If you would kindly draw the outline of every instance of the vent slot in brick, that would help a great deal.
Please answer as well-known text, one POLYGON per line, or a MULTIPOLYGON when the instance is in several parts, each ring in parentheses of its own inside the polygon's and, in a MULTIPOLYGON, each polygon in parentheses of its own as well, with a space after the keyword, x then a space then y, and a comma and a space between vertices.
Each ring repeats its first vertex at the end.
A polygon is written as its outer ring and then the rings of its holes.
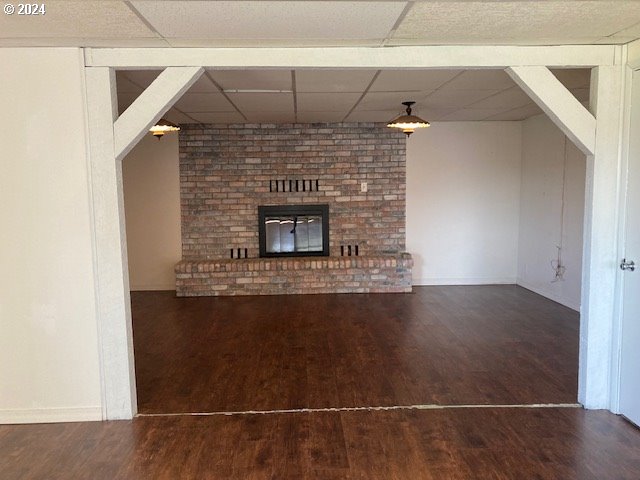
POLYGON ((281 193, 304 192, 319 192, 319 179, 273 179, 269 181, 269 191, 272 193, 281 193))
POLYGON ((359 256, 359 247, 357 244, 353 246, 351 245, 341 245, 340 248, 340 255, 343 256, 359 256))
POLYGON ((231 248, 230 251, 230 258, 233 259, 243 259, 241 258, 247 259, 248 257, 248 249, 246 248, 231 248))

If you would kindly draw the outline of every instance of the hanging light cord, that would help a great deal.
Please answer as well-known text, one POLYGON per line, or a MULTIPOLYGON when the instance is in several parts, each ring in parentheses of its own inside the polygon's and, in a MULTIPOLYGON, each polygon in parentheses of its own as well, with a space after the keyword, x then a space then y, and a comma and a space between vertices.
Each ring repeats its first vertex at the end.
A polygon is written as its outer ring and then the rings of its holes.
POLYGON ((555 273, 555 277, 551 283, 564 280, 564 276, 566 268, 562 261, 562 256, 564 244, 565 207, 566 189, 567 155, 567 137, 564 135, 563 158, 562 189, 561 200, 560 225, 560 234, 559 243, 557 246, 557 258, 551 261, 551 265, 555 273))

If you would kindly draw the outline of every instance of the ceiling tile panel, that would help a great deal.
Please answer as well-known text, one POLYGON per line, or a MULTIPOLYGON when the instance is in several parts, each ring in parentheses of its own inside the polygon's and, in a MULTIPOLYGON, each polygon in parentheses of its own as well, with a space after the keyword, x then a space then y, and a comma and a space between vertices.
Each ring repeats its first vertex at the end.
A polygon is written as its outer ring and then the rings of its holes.
POLYGON ((454 107, 444 108, 439 108, 427 107, 420 110, 419 115, 422 118, 430 122, 439 121, 453 113, 459 109, 454 107))
POLYGON ((345 114, 340 112, 298 112, 297 117, 297 121, 301 123, 331 123, 342 122, 345 114))
POLYGON ((617 36, 613 36, 603 37, 592 42, 593 44, 614 45, 619 45, 629 43, 639 38, 640 38, 640 35, 636 36, 631 36, 627 37, 617 36))
POLYGON ((143 88, 131 82, 126 75, 124 71, 116 71, 116 83, 118 94, 126 93, 127 94, 138 94, 142 92, 143 88))
POLYGON ((370 111, 354 110, 344 121, 351 122, 388 122, 399 115, 398 110, 368 110, 370 111))
POLYGON ((243 112, 248 119, 249 123, 295 123, 295 116, 292 110, 291 112, 243 112))
POLYGON ((229 94, 229 97, 234 103, 243 113, 250 112, 285 112, 293 114, 294 110, 293 105, 293 94, 287 93, 240 93, 236 94, 229 94))
POLYGON ((207 76, 203 74, 188 90, 189 93, 219 93, 219 90, 207 76))
MULTIPOLYGON (((363 121, 388 122, 398 116, 401 112, 394 110, 373 111, 359 110, 356 109, 348 116, 347 121, 363 121)), ((451 114, 457 110, 456 108, 424 108, 414 112, 424 119, 430 122, 437 121, 451 114)))
POLYGON ((298 70, 296 73, 296 92, 357 92, 362 93, 370 83, 376 72, 375 70, 298 70))
POLYGON ((194 112, 189 115, 199 123, 221 123, 225 124, 232 123, 242 123, 246 120, 236 111, 231 112, 194 112))
POLYGON ((577 88, 579 89, 574 89, 570 90, 573 95, 582 103, 583 102, 588 102, 590 97, 590 89, 588 88, 577 88))
POLYGON ((189 114, 195 112, 224 112, 235 111, 235 109, 231 103, 220 93, 186 93, 176 102, 175 107, 189 114))
POLYGON ((530 104, 500 113, 496 115, 487 118, 487 120, 496 121, 516 121, 523 120, 532 116, 538 115, 543 113, 541 109, 534 103, 530 103, 530 104))
POLYGON ((640 2, 632 0, 587 1, 573 0, 551 0, 543 1, 526 0, 522 1, 440 1, 416 2, 396 31, 393 39, 420 39, 426 44, 549 44, 551 40, 555 43, 588 43, 602 37, 612 35, 640 22, 640 2))
POLYGON ((393 111, 397 113, 404 111, 405 107, 401 103, 405 101, 416 101, 415 109, 417 110, 424 106, 424 99, 426 94, 422 92, 368 92, 360 102, 357 107, 358 110, 393 111))
POLYGON ((128 70, 124 71, 117 71, 117 76, 126 78, 130 82, 134 84, 142 89, 146 89, 158 76, 162 70, 128 70))
POLYGON ((457 108, 461 108, 484 99, 499 92, 498 90, 456 90, 445 87, 432 93, 425 98, 423 102, 427 107, 446 108, 454 107, 457 108))
POLYGON ((298 112, 341 112, 345 114, 354 106, 360 97, 362 93, 297 93, 297 106, 298 112))
POLYGON ((513 87, 513 88, 503 91, 479 101, 469 105, 469 108, 478 109, 500 108, 505 109, 514 109, 531 103, 531 98, 522 90, 518 87, 513 87))
POLYGON ((570 89, 577 88, 588 88, 590 84, 591 69, 551 69, 552 72, 564 86, 570 89))
POLYGON ((382 70, 369 90, 373 92, 422 91, 431 91, 438 88, 458 75, 462 71, 452 70, 426 70, 422 71, 412 70, 382 70))
POLYGON ((118 111, 120 115, 133 103, 139 95, 139 93, 118 93, 118 111))
POLYGON ((183 113, 171 108, 163 117, 168 120, 179 125, 186 123, 194 123, 195 120, 190 116, 188 116, 183 113))
POLYGON ((481 121, 504 112, 504 109, 500 108, 491 108, 487 109, 462 109, 457 111, 447 116, 443 117, 442 121, 481 121))
POLYGON ((290 91, 292 88, 292 75, 290 70, 207 70, 208 75, 225 90, 281 90, 290 91))
POLYGON ((46 14, 26 17, 22 15, 0 15, 0 38, 46 37, 51 39, 68 37, 77 39, 90 38, 115 39, 140 38, 157 38, 157 34, 150 30, 122 1, 64 1, 48 0, 43 2, 46 6, 46 14))
POLYGON ((406 2, 382 1, 345 2, 339 1, 238 1, 133 1, 133 5, 159 33, 166 37, 188 38, 235 39, 362 39, 385 38, 392 28, 405 7, 406 2))
MULTIPOLYGON (((118 75, 126 77, 130 81, 143 88, 147 88, 161 72, 161 70, 127 70, 125 71, 118 71, 118 75)), ((218 89, 208 77, 205 73, 189 88, 189 93, 219 93, 218 89)))
POLYGON ((466 70, 446 84, 444 88, 456 90, 501 90, 515 86, 515 82, 511 79, 507 73, 502 70, 466 70))
POLYGON ((630 38, 635 39, 640 38, 640 21, 636 18, 629 18, 630 23, 629 26, 617 32, 609 38, 615 39, 618 38, 630 38))

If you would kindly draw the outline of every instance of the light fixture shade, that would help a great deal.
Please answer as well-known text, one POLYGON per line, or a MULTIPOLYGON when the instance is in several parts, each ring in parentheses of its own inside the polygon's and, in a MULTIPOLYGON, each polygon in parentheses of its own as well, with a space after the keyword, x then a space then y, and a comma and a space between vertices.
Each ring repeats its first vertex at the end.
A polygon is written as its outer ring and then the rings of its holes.
POLYGON ((402 102, 406 107, 406 114, 396 118, 387 124, 387 127, 401 129, 408 137, 418 128, 425 128, 430 126, 430 123, 416 116, 411 114, 411 107, 415 102, 411 101, 402 102))
POLYGON ((165 133, 178 131, 181 130, 179 126, 165 119, 160 119, 155 125, 151 127, 149 131, 156 137, 160 139, 165 133))

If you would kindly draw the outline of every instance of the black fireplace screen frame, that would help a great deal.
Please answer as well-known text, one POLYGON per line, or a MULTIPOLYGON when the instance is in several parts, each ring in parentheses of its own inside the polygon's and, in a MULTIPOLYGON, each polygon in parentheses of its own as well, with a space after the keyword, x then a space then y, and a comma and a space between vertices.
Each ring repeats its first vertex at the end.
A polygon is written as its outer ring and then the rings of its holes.
POLYGON ((261 258, 278 257, 328 256, 329 256, 329 205, 325 204, 314 205, 314 204, 301 205, 286 205, 264 206, 258 206, 259 236, 259 254, 261 258), (266 232, 265 223, 266 217, 279 216, 306 216, 313 215, 322 217, 322 251, 276 252, 267 252, 266 247, 266 232))

